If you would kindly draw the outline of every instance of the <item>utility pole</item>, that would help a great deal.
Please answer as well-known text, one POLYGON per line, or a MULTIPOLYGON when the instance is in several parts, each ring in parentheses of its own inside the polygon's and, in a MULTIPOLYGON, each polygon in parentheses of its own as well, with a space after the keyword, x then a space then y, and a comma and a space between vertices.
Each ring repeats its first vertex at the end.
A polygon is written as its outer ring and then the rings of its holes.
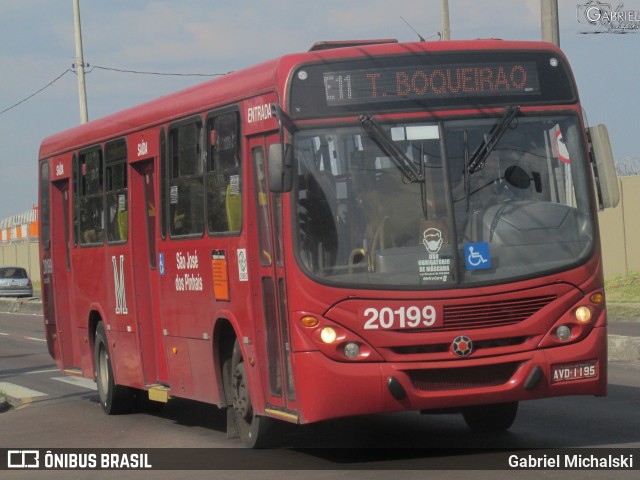
POLYGON ((76 51, 76 64, 78 83, 80 114, 80 119, 81 123, 86 123, 88 120, 88 114, 86 93, 84 64, 82 42, 82 38, 80 20, 79 0, 73 0, 74 20, 75 41, 76 51))
POLYGON ((558 12, 558 5, 557 0, 541 0, 541 36, 543 41, 551 42, 552 43, 559 47, 560 46, 558 12))
POLYGON ((442 0, 442 40, 450 40, 450 30, 449 11, 449 7, 448 0, 442 0))

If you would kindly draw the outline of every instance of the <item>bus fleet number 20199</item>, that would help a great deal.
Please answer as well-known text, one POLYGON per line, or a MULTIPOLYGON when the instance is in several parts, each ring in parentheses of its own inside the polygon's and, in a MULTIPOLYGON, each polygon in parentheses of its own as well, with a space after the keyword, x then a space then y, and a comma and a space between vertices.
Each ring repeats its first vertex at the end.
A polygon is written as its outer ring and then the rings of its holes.
POLYGON ((437 317, 435 306, 428 305, 421 308, 417 306, 401 307, 395 310, 389 307, 379 309, 371 307, 364 310, 364 314, 365 320, 364 329, 381 329, 403 328, 430 327, 435 324, 437 317))

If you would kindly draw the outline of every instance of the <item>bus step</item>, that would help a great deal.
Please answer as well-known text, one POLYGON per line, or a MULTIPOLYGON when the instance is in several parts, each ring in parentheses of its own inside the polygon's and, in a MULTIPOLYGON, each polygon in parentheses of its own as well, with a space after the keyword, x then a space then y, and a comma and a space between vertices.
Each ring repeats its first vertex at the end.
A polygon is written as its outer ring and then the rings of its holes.
POLYGON ((70 376, 82 376, 82 370, 79 368, 67 368, 63 370, 63 372, 64 374, 70 376))
POLYGON ((167 403, 170 398, 169 394, 170 388, 164 385, 157 384, 155 385, 150 385, 148 392, 149 396, 149 400, 158 402, 167 403))

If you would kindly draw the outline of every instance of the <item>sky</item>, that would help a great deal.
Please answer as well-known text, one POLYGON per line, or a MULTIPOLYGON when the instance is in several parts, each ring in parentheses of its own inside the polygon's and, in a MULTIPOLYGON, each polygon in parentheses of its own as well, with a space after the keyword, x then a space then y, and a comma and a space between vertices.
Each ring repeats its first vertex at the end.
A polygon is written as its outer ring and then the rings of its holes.
MULTIPOLYGON (((306 51, 315 41, 374 38, 396 38, 401 41, 417 41, 417 36, 402 19, 429 41, 437 41, 441 25, 441 0, 233 0, 79 0, 84 54, 89 119, 95 119, 207 80, 201 76, 150 75, 119 72, 114 70, 188 74, 218 74, 236 70, 288 53, 306 51)), ((74 71, 75 49, 72 0, 0 0, 0 191, 0 219, 26 211, 37 203, 37 157, 42 138, 80 123, 77 76, 74 71)), ((631 13, 626 18, 634 28, 640 25, 640 0, 618 2, 591 0, 559 0, 560 45, 572 66, 589 125, 604 123, 608 128, 616 161, 640 157, 639 127, 640 97, 638 90, 640 33, 621 34, 607 31, 597 34, 584 17, 584 7, 590 5, 631 13)), ((540 0, 449 0, 451 39, 499 38, 511 40, 540 40, 540 0)))

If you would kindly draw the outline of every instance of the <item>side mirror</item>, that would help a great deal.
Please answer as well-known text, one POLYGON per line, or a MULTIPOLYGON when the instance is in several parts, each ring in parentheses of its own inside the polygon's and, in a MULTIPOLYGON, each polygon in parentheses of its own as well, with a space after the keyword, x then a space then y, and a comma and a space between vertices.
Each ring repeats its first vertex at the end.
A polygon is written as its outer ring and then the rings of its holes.
POLYGON ((619 204, 620 195, 616 171, 611 146, 607 129, 605 125, 598 125, 588 129, 593 155, 593 161, 595 165, 596 183, 599 188, 602 207, 606 209, 615 207, 619 204))
POLYGON ((275 193, 282 193, 291 191, 293 182, 292 157, 292 150, 290 144, 275 143, 269 145, 267 166, 268 184, 269 191, 275 193))

